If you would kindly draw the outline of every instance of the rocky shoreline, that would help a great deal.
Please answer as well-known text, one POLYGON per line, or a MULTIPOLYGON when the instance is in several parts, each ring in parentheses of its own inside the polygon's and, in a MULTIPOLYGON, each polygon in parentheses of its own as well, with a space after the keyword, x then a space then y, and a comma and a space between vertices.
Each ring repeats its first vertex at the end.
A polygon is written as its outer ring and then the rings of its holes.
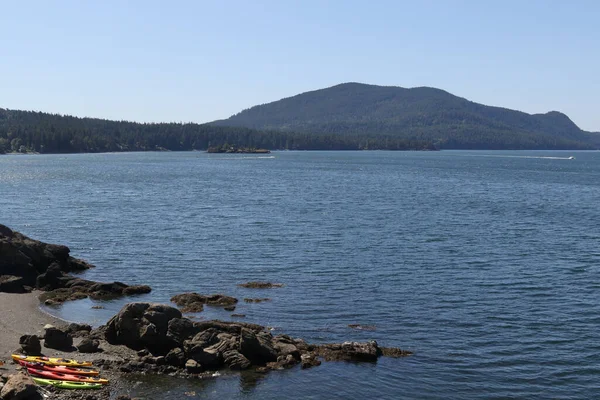
MULTIPOLYGON (((376 362, 379 357, 402 357, 412 354, 402 349, 381 347, 375 341, 328 344, 312 344, 285 334, 273 335, 266 326, 247 323, 215 320, 205 321, 194 321, 183 316, 182 312, 200 312, 205 305, 218 305, 233 310, 238 300, 227 295, 203 295, 196 293, 183 293, 171 299, 181 310, 169 305, 135 302, 126 305, 104 325, 94 329, 86 324, 74 324, 59 326, 46 326, 43 334, 23 334, 14 346, 16 352, 28 355, 38 355, 52 351, 54 356, 92 360, 103 375, 111 378, 112 384, 99 391, 83 394, 67 391, 55 392, 52 398, 65 399, 93 399, 128 398, 127 388, 122 388, 119 383, 124 373, 157 374, 197 379, 211 377, 222 370, 239 371, 248 370, 259 374, 296 367, 303 369, 315 367, 326 361, 376 362)), ((69 248, 35 241, 0 224, 0 282, 6 283, 0 291, 28 292, 35 288, 46 291, 40 298, 55 304, 84 296, 96 297, 119 296, 146 292, 150 288, 145 286, 129 286, 118 282, 107 284, 83 280, 69 274, 92 267, 83 261, 69 257, 69 248)), ((41 398, 41 393, 26 374, 17 371, 9 377, 0 370, 0 399, 41 398), (21 398, 18 392, 31 392, 35 389, 35 393, 21 398)), ((243 287, 275 288, 283 285, 263 282, 250 282, 243 287)), ((244 299, 256 302, 268 299, 244 299)))
POLYGON ((102 283, 81 279, 71 274, 81 272, 95 267, 85 261, 70 256, 70 250, 67 246, 44 243, 30 238, 5 226, 0 224, 0 292, 13 293, 28 293, 35 289, 45 292, 41 299, 48 305, 56 305, 71 300, 75 300, 90 297, 96 299, 105 299, 137 294, 149 293, 152 289, 146 285, 137 285, 131 286, 120 282, 102 283))

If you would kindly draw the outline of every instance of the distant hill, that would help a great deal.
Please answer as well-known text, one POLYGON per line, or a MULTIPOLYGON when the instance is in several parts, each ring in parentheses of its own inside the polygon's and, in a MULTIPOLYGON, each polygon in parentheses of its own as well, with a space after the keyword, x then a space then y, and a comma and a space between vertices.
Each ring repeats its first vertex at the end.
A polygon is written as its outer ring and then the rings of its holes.
POLYGON ((313 134, 360 135, 385 135, 389 137, 430 141, 441 148, 484 149, 588 149, 600 147, 600 134, 583 131, 564 114, 554 111, 544 114, 530 114, 503 108, 482 105, 453 95, 440 89, 421 87, 409 89, 398 87, 388 87, 354 83, 345 83, 333 87, 304 93, 267 104, 259 105, 243 111, 227 119, 213 122, 215 126, 244 127, 261 130, 273 130, 285 132, 301 132, 313 134))

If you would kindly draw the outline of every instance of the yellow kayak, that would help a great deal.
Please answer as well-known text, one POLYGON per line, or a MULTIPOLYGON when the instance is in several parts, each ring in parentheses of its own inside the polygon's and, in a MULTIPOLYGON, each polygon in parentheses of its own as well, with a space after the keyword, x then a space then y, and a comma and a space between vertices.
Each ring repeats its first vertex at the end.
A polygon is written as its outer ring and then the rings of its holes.
POLYGON ((92 362, 86 361, 81 362, 79 361, 61 358, 53 358, 47 357, 33 356, 15 355, 11 355, 11 356, 15 362, 22 361, 32 362, 37 363, 42 363, 48 365, 60 366, 77 367, 87 367, 92 366, 92 362))

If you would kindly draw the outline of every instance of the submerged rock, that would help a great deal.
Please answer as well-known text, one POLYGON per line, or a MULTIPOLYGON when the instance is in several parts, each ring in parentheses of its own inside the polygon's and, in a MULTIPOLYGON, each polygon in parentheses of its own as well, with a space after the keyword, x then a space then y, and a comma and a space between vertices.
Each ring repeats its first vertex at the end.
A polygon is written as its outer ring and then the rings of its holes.
POLYGON ((237 299, 223 294, 203 295, 196 293, 184 293, 172 297, 171 301, 181 308, 182 312, 199 312, 203 311, 204 305, 223 306, 230 306, 235 305, 238 301, 237 299))
POLYGON ((249 303, 258 303, 271 301, 271 299, 269 298, 244 298, 244 302, 249 303))
POLYGON ((376 329, 377 328, 373 325, 369 325, 353 324, 349 324, 348 327, 358 330, 375 331, 376 329))
POLYGON ((375 341, 374 341, 364 343, 358 342, 346 342, 339 344, 331 344, 319 345, 316 352, 318 355, 324 357, 326 361, 360 361, 375 362, 382 353, 375 341))
POLYGON ((411 351, 403 350, 399 348, 381 347, 380 348, 382 357, 383 356, 393 358, 405 357, 413 354, 411 351))
POLYGON ((284 286, 283 284, 279 283, 262 282, 256 281, 253 281, 242 284, 239 284, 238 286, 246 288, 266 289, 275 288, 279 288, 284 286))

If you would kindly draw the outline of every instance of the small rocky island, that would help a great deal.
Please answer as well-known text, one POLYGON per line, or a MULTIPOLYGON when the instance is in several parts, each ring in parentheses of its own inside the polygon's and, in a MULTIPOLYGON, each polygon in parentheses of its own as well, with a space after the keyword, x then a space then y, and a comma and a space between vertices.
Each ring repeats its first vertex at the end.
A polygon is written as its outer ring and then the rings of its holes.
POLYGON ((258 148, 252 147, 241 147, 225 144, 219 147, 210 147, 207 149, 207 153, 221 153, 244 154, 268 154, 272 152, 267 149, 258 148))
MULTIPOLYGON (((56 399, 85 399, 90 400, 129 399, 127 385, 122 383, 124 375, 133 373, 158 374, 195 379, 213 377, 218 370, 242 371, 249 370, 259 374, 298 366, 299 370, 318 366, 323 361, 376 362, 379 357, 403 357, 412 353, 401 349, 382 347, 375 341, 326 344, 310 344, 302 339, 283 334, 273 335, 269 328, 256 324, 216 320, 194 321, 183 316, 182 312, 202 312, 204 305, 234 309, 239 299, 221 294, 205 295, 194 293, 182 293, 171 299, 181 310, 169 305, 141 302, 128 303, 104 325, 92 330, 90 325, 58 323, 45 326, 43 334, 19 333, 14 339, 14 347, 5 348, 0 357, 9 357, 9 350, 27 355, 46 355, 91 360, 112 383, 93 393, 86 393, 84 398, 76 391, 60 391, 50 388, 56 399), (74 352, 86 354, 80 357, 74 352)), ((46 291, 41 297, 54 304, 87 296, 97 298, 145 293, 151 289, 147 286, 130 286, 117 282, 108 284, 89 281, 74 277, 70 273, 84 270, 93 266, 85 262, 71 257, 67 247, 35 241, 0 224, 0 292, 24 293, 35 289, 46 291)), ((21 369, 10 366, 11 372, 0 371, 0 399, 43 399, 41 391, 21 369)), ((249 282, 240 286, 247 288, 283 288, 282 284, 263 282, 249 282)), ((39 310, 18 310, 11 308, 0 312, 12 314, 11 318, 27 319, 27 315, 39 310)), ((0 328, 0 341, 6 342, 3 332, 0 328)), ((269 299, 247 299, 257 303, 269 299)), ((31 296, 26 294, 14 294, 10 296, 31 296)))

